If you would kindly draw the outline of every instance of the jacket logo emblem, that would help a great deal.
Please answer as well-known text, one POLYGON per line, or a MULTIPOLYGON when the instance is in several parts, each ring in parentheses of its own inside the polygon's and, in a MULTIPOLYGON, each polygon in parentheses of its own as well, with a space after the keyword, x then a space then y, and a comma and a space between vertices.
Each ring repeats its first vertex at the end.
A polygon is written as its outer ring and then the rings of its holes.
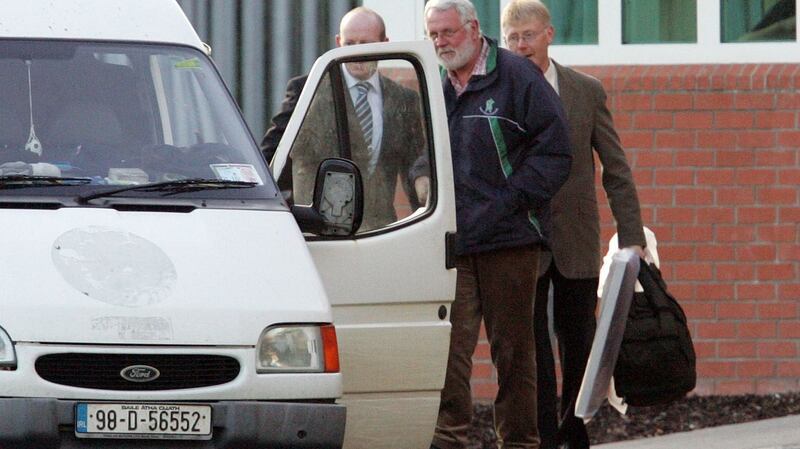
POLYGON ((495 100, 490 98, 486 102, 485 107, 479 109, 485 115, 496 115, 498 111, 499 110, 494 107, 495 100))

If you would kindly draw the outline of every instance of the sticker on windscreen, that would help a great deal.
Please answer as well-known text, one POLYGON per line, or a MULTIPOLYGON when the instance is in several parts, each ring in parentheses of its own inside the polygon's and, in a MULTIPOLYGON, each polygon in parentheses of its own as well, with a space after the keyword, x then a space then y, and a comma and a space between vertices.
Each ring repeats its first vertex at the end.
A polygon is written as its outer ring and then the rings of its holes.
POLYGON ((210 166, 218 178, 222 180, 229 181, 252 182, 259 185, 263 185, 262 179, 253 165, 245 164, 211 164, 210 166))
POLYGON ((188 58, 190 59, 185 59, 177 62, 173 65, 177 69, 200 69, 200 61, 196 58, 188 58))

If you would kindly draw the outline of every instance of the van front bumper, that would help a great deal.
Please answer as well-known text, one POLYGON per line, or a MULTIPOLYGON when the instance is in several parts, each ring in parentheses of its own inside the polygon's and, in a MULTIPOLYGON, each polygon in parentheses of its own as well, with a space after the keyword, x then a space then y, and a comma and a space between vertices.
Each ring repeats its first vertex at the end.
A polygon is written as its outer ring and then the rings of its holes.
POLYGON ((260 449, 296 448, 337 449, 342 447, 344 436, 346 413, 345 406, 332 404, 249 401, 223 401, 211 402, 213 426, 212 438, 206 441, 190 440, 100 439, 76 438, 75 433, 75 416, 76 400, 61 400, 45 398, 0 398, 0 448, 31 449, 116 448, 122 449, 133 448, 260 449))

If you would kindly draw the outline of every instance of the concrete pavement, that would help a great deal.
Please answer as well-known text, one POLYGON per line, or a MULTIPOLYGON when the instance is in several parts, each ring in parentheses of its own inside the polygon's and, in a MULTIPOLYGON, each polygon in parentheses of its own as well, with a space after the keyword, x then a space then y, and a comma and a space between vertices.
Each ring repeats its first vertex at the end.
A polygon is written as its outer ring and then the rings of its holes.
POLYGON ((722 426, 635 440, 591 446, 596 449, 800 449, 800 414, 786 417, 764 420, 740 424, 722 426))

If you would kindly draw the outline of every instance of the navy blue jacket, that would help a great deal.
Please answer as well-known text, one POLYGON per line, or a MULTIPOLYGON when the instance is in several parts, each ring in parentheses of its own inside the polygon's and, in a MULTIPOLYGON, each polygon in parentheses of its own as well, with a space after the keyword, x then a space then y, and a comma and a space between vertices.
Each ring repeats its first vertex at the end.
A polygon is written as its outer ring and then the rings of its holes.
POLYGON ((559 98, 535 64, 498 46, 493 40, 487 39, 490 45, 486 76, 472 76, 464 94, 458 97, 448 77, 444 76, 443 85, 448 117, 455 184, 457 224, 456 254, 464 254, 534 244, 546 244, 549 222, 549 201, 569 176, 571 153, 568 138, 568 128, 559 98))

